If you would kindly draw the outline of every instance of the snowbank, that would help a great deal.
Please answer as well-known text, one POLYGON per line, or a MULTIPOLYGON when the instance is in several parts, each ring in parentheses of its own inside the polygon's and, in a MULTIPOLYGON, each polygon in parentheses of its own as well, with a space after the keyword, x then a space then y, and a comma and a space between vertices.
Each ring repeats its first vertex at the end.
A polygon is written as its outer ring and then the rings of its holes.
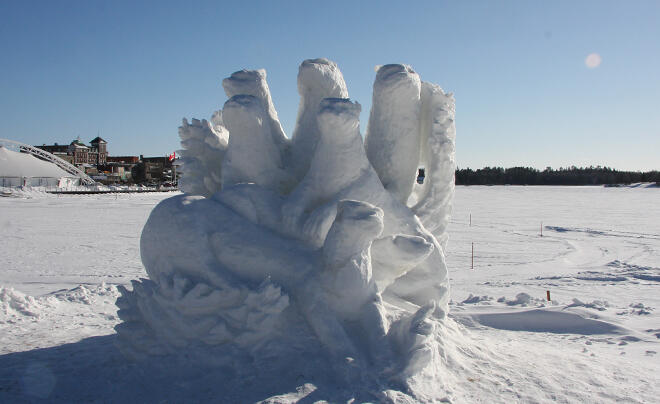
POLYGON ((0 303, 2 310, 3 317, 6 319, 19 316, 23 316, 38 317, 41 305, 34 297, 24 294, 11 288, 0 287, 0 303))

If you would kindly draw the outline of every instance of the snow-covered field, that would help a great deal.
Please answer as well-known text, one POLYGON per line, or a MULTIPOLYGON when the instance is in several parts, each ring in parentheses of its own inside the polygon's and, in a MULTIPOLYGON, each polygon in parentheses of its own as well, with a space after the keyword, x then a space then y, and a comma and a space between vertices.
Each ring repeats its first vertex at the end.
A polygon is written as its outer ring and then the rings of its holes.
MULTIPOLYGON (((447 400, 455 402, 657 402, 660 395, 660 258, 660 188, 546 187, 457 187, 447 255, 452 299, 446 359, 447 400), (472 242, 474 246, 474 269, 470 269, 472 242), (548 290, 553 301, 545 301, 548 290)), ((138 365, 126 363, 114 346, 114 327, 118 322, 116 310, 117 284, 130 285, 130 280, 147 276, 140 261, 139 240, 141 230, 153 206, 173 193, 72 196, 57 196, 34 193, 31 198, 0 197, 0 402, 250 402, 269 399, 273 402, 330 400, 343 401, 360 396, 359 392, 345 392, 330 381, 307 380, 304 375, 287 382, 232 373, 232 369, 204 369, 152 361, 138 365)))

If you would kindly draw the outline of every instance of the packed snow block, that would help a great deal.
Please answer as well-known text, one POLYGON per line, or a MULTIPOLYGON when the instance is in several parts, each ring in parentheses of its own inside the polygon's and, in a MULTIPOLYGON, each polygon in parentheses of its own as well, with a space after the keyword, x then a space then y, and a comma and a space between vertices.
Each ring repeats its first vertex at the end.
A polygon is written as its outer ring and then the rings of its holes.
POLYGON ((400 202, 406 203, 411 192, 416 179, 419 160, 420 146, 419 133, 421 105, 421 82, 419 76, 409 65, 391 64, 379 68, 374 82, 372 106, 365 142, 365 146, 368 158, 379 176, 385 188, 400 202))
MULTIPOLYGON (((124 322, 116 327, 120 338, 120 346, 130 357, 139 358, 146 353, 140 346, 149 340, 147 353, 176 354, 181 347, 187 347, 187 354, 204 356, 210 347, 228 344, 237 345, 248 352, 253 352, 276 336, 282 313, 289 305, 289 299, 279 286, 272 283, 262 262, 257 276, 250 272, 249 263, 241 264, 242 271, 233 272, 226 269, 215 253, 213 236, 218 228, 232 233, 233 239, 246 241, 250 239, 258 245, 272 245, 274 241, 245 224, 231 226, 232 221, 245 222, 243 218, 214 199, 185 196, 167 199, 155 208, 145 226, 141 239, 141 254, 149 280, 133 281, 133 291, 121 290, 122 296, 118 301, 119 316, 124 322), (172 232, 170 228, 178 228, 178 232, 172 232)), ((226 355, 226 346, 221 351, 226 355)), ((223 263, 232 264, 228 259, 223 263)), ((281 275, 278 279, 285 280, 281 275)))
POLYGON ((408 65, 384 65, 377 73, 366 148, 359 129, 360 104, 350 100, 338 65, 324 58, 303 61, 297 78, 301 100, 293 142, 285 141, 267 88, 265 71, 238 71, 222 83, 230 100, 209 121, 185 121, 179 132, 184 150, 185 193, 161 202, 152 212, 142 232, 140 251, 149 278, 134 282, 132 290, 123 287, 117 303, 122 323, 117 326, 120 346, 127 356, 174 355, 199 361, 238 366, 271 362, 274 356, 284 364, 295 355, 329 364, 328 371, 349 386, 369 383, 388 397, 392 381, 422 401, 434 401, 422 394, 428 381, 442 382, 440 353, 450 320, 446 318, 449 296, 448 274, 443 247, 431 230, 443 238, 453 195, 454 134, 452 97, 436 86, 424 84, 408 65), (419 165, 426 166, 430 178, 424 188, 412 188, 419 165))
POLYGON ((377 290, 373 281, 370 254, 370 247, 373 240, 380 235, 383 229, 383 211, 368 203, 357 201, 345 200, 338 204, 336 218, 326 238, 322 252, 325 270, 323 284, 326 291, 335 296, 328 300, 333 303, 333 309, 345 318, 350 318, 361 312, 360 308, 370 299, 376 296, 377 290))
POLYGON ((376 251, 372 258, 373 265, 379 269, 375 274, 374 281, 380 290, 384 290, 396 280, 400 276, 404 274, 424 261, 434 251, 434 244, 427 241, 424 237, 399 234, 380 238, 375 241, 375 248, 372 250, 376 251))
POLYGON ((288 140, 283 130, 273 103, 267 81, 267 74, 264 69, 257 70, 243 70, 235 72, 229 77, 224 79, 222 84, 228 99, 238 95, 250 95, 255 97, 261 101, 265 110, 267 126, 269 126, 272 140, 283 154, 283 157, 288 144, 288 140))
MULTIPOLYGON (((248 350, 267 343, 292 324, 278 324, 285 309, 289 307, 290 296, 296 304, 286 318, 302 316, 308 328, 331 351, 358 356, 351 337, 341 324, 351 312, 345 301, 338 301, 339 293, 351 287, 353 300, 364 304, 376 295, 368 276, 369 261, 368 246, 382 229, 382 213, 378 208, 356 202, 342 214, 325 253, 263 228, 213 198, 181 196, 164 201, 155 208, 145 226, 141 240, 141 255, 150 280, 134 281, 133 291, 121 289, 122 297, 118 301, 120 318, 125 322, 117 327, 123 350, 133 357, 139 357, 144 340, 151 340, 149 352, 172 353, 185 346, 192 351, 204 350, 209 346, 227 343, 237 344, 234 338, 242 339, 239 345, 248 350), (357 267, 350 262, 326 262, 322 257, 341 256, 349 253, 364 258, 357 267), (337 250, 347 238, 362 241, 348 250, 337 250), (335 277, 332 287, 324 288, 320 277, 335 277), (356 285, 350 282, 364 273, 365 283, 356 285), (330 310, 337 304, 343 305, 341 312, 330 310), (176 233, 168 231, 169 226, 179 229, 176 233), (372 222, 371 231, 363 225, 368 222, 372 222)), ((369 334, 370 330, 363 330, 357 336, 369 334)))
POLYGON ((435 324, 432 320, 432 316, 436 308, 433 301, 421 307, 411 316, 403 317, 392 324, 388 336, 399 355, 400 360, 398 364, 400 373, 394 376, 403 380, 422 372, 425 368, 433 359, 433 351, 437 347, 431 341, 434 336, 435 328, 435 324))
POLYGON ((222 122, 222 115, 220 110, 214 114, 213 126, 205 120, 192 119, 190 125, 185 118, 179 130, 183 150, 179 151, 183 174, 179 182, 180 189, 187 193, 194 195, 210 196, 221 189, 221 167, 228 143, 228 132, 222 122))
POLYGON ((423 226, 411 210, 397 200, 385 189, 367 157, 359 131, 359 104, 343 99, 324 99, 321 104, 318 116, 319 139, 308 173, 285 201, 282 210, 284 228, 291 234, 298 234, 303 239, 315 246, 322 245, 335 217, 337 204, 342 198, 363 201, 382 208, 385 213, 383 237, 397 236, 398 244, 375 241, 372 253, 381 265, 377 269, 378 285, 385 294, 422 304, 435 299, 442 310, 446 310, 448 299, 447 271, 443 252, 436 239, 423 226), (420 237, 425 241, 417 244, 415 248, 403 241, 405 236, 420 237))
POLYGON ((323 243, 336 214, 336 204, 342 199, 350 199, 366 201, 358 192, 365 194, 372 192, 377 178, 364 154, 362 139, 359 133, 359 114, 362 106, 347 99, 329 98, 321 102, 317 116, 317 126, 319 135, 309 169, 302 180, 288 197, 282 209, 283 222, 288 232, 300 235, 315 245, 320 247, 323 243))
POLYGON ((422 102, 420 127, 421 133, 420 166, 425 167, 426 178, 423 184, 414 184, 414 190, 416 202, 412 209, 427 229, 433 233, 440 241, 444 249, 447 239, 446 229, 450 219, 455 182, 455 172, 456 168, 455 155, 455 102, 452 94, 447 94, 438 86, 432 83, 422 82, 421 100, 422 102))
POLYGON ((341 72, 335 63, 324 58, 304 60, 299 68, 298 79, 298 91, 300 95, 300 100, 296 125, 292 137, 292 160, 296 177, 301 180, 309 168, 311 159, 317 144, 319 135, 317 124, 317 118, 321 102, 324 98, 348 98, 348 91, 341 72))
POLYGON ((267 125, 266 112, 263 107, 263 103, 256 97, 249 95, 235 95, 225 103, 223 111, 223 120, 230 133, 228 148, 223 162, 222 177, 222 186, 228 186, 240 183, 255 183, 274 190, 281 191, 285 187, 287 182, 280 152, 271 135, 271 127, 267 125))
POLYGON ((242 183, 224 188, 223 192, 219 192, 213 195, 212 198, 233 210, 251 222, 267 228, 273 231, 281 231, 280 212, 284 198, 278 193, 251 183, 242 183))
POLYGON ((378 269, 384 273, 377 278, 385 285, 383 296, 388 297, 394 300, 400 299, 411 302, 419 306, 424 305, 431 301, 435 302, 436 316, 442 318, 447 314, 449 299, 449 289, 448 272, 443 249, 435 237, 425 229, 417 217, 413 215, 412 223, 408 223, 409 227, 401 229, 401 233, 405 236, 415 235, 423 238, 427 243, 432 244, 433 248, 409 239, 406 243, 392 244, 400 249, 393 252, 387 249, 388 243, 374 243, 372 250, 375 262, 384 263, 388 255, 395 254, 399 256, 413 252, 415 257, 412 261, 419 260, 413 268, 408 270, 411 264, 397 264, 403 262, 401 258, 393 259, 378 269), (391 283, 387 282, 388 277, 395 277, 391 283))

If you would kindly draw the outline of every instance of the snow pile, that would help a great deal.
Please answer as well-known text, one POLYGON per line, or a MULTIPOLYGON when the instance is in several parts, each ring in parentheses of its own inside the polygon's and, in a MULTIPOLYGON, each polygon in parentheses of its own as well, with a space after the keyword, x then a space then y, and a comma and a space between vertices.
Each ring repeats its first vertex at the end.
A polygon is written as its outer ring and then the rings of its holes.
POLYGON ((59 291, 46 295, 37 297, 25 294, 13 288, 0 287, 0 321, 14 318, 27 317, 39 318, 43 314, 45 309, 56 307, 60 303, 75 303, 89 305, 96 303, 98 299, 103 299, 103 301, 112 301, 120 295, 116 287, 112 285, 101 284, 93 286, 80 285, 72 289, 59 291))
POLYGON ((471 292, 470 295, 466 299, 459 303, 460 305, 469 304, 475 304, 483 302, 487 304, 493 300, 493 298, 489 296, 483 296, 473 295, 471 292))
POLYGON ((649 315, 654 309, 653 307, 647 306, 642 303, 632 303, 629 305, 629 309, 616 313, 619 315, 629 314, 640 315, 649 315))
POLYGON ((35 317, 39 317, 39 313, 43 306, 33 297, 20 292, 11 288, 0 287, 0 305, 1 309, 0 316, 0 322, 8 321, 12 318, 23 316, 35 317))
POLYGON ((514 306, 519 305, 525 307, 533 305, 540 306, 544 306, 546 302, 545 300, 533 297, 527 293, 523 292, 516 295, 515 299, 511 300, 508 300, 504 297, 498 298, 497 302, 501 303, 505 303, 510 306, 514 306))
POLYGON ((574 297, 571 304, 566 307, 582 307, 594 309, 600 311, 605 311, 610 306, 608 302, 604 300, 595 300, 591 302, 584 302, 574 297))
POLYGON ((116 286, 112 285, 107 285, 104 281, 101 284, 92 286, 80 285, 72 289, 54 293, 53 296, 60 301, 90 305, 95 302, 99 298, 115 298, 119 296, 119 293, 116 286))
POLYGON ((404 396, 402 389, 416 398, 435 399, 446 380, 441 378, 450 350, 446 343, 455 326, 447 317, 449 288, 443 243, 454 191, 454 100, 437 86, 423 82, 409 65, 384 65, 377 72, 365 147, 359 131, 360 104, 351 101, 338 65, 323 58, 303 61, 297 78, 301 99, 296 128, 290 141, 284 134, 275 110, 263 70, 236 72, 222 82, 229 100, 210 122, 194 120, 180 128, 186 194, 164 200, 154 209, 141 234, 141 256, 149 278, 133 282, 133 291, 120 287, 118 335, 121 350, 131 358, 171 354, 217 364, 231 364, 245 370, 252 366, 308 368, 305 363, 328 363, 324 371, 343 381, 344 385, 366 387, 377 397, 404 396), (427 172, 424 186, 416 186, 417 168, 423 166, 427 172))

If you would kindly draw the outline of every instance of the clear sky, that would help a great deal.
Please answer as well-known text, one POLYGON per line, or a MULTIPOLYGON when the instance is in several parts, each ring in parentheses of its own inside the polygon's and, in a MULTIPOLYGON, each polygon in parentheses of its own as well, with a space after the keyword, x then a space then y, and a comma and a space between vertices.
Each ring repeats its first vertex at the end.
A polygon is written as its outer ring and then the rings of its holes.
POLYGON ((183 117, 207 118, 227 100, 221 88, 221 79, 242 68, 266 68, 269 85, 284 128, 290 135, 295 122, 298 100, 296 80, 298 64, 306 58, 326 57, 337 62, 345 77, 351 98, 363 104, 362 131, 366 129, 375 64, 404 63, 412 65, 422 78, 455 93, 457 105, 457 160, 459 167, 514 166, 546 167, 600 165, 629 170, 660 170, 660 0, 603 1, 233 1, 56 1, 2 0, 0 4, 0 137, 32 144, 66 143, 79 136, 87 142, 99 134, 108 141, 111 155, 164 155, 179 148, 177 129, 183 117))

